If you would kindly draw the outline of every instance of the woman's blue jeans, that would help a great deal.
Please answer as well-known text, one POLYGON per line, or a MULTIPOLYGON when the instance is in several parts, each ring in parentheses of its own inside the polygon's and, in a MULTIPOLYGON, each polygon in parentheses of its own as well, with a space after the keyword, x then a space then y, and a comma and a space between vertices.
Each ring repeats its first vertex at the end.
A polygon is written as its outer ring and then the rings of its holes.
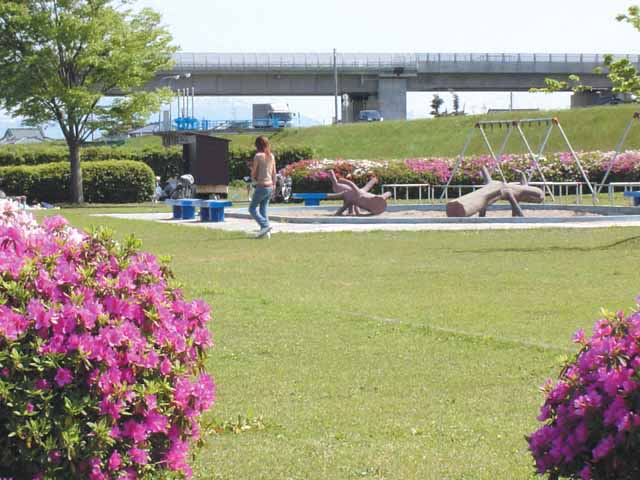
POLYGON ((272 187, 256 187, 250 203, 249 210, 250 215, 254 218, 261 228, 268 228, 269 224, 267 208, 272 195, 273 189, 272 187))

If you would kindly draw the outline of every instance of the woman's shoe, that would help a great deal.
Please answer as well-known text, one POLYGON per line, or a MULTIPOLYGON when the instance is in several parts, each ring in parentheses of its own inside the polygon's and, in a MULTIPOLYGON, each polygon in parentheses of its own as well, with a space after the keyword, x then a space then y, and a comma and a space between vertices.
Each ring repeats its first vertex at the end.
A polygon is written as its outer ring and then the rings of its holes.
POLYGON ((272 227, 268 226, 270 227, 265 227, 263 228, 257 233, 256 238, 261 238, 268 234, 272 229, 272 227))

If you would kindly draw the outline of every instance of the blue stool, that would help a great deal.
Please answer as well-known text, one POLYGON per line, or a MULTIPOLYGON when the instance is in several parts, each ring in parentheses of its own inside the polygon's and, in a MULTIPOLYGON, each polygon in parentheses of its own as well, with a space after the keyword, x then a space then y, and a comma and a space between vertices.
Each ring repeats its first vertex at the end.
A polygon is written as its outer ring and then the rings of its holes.
POLYGON ((224 208, 232 206, 232 202, 223 200, 202 200, 199 202, 200 210, 200 220, 203 222, 224 222, 224 208))
POLYGON ((173 219, 180 220, 191 220, 195 219, 196 207, 201 200, 195 199, 173 199, 171 200, 166 200, 165 203, 172 206, 173 219))
POLYGON ((182 220, 191 220, 195 219, 196 213, 196 208, 200 201, 201 200, 195 199, 182 199, 177 201, 182 208, 181 217, 182 220))
POLYGON ((182 206, 180 205, 178 200, 168 199, 164 201, 166 202, 164 203, 172 207, 172 218, 176 220, 178 220, 182 218, 182 206))
POLYGON ((640 191, 628 191, 624 192, 624 197, 631 197, 633 200, 633 205, 636 206, 640 206, 640 191))
POLYGON ((300 199, 304 200, 305 206, 319 206, 321 200, 327 200, 327 193, 294 193, 292 196, 293 199, 300 199))

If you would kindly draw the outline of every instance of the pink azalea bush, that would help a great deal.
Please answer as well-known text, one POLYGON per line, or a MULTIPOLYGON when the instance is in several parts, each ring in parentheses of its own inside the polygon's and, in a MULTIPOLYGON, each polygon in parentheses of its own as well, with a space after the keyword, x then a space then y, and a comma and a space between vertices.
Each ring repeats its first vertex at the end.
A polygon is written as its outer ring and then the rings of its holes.
POLYGON ((170 285, 171 272, 151 254, 140 252, 134 239, 120 244, 103 231, 87 234, 69 226, 62 217, 46 218, 40 225, 9 201, 0 201, 0 477, 27 479, 61 479, 78 478, 94 480, 121 479, 183 478, 192 476, 188 461, 190 444, 199 438, 198 417, 214 403, 214 383, 204 370, 205 350, 212 342, 206 325, 210 318, 209 306, 201 301, 185 301, 180 290, 170 285))
POLYGON ((528 438, 529 447, 534 457, 538 474, 548 474, 550 478, 567 478, 587 480, 627 480, 640 479, 640 312, 636 310, 626 317, 622 311, 597 321, 592 338, 586 338, 584 332, 578 331, 574 339, 582 348, 565 366, 557 383, 548 382, 543 388, 546 398, 538 419, 545 424, 528 438))

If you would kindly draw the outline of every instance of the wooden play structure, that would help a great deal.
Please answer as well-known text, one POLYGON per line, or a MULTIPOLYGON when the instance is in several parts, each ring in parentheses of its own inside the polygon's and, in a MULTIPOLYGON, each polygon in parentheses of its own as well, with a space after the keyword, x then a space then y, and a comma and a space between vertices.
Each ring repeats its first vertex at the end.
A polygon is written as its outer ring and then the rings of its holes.
POLYGON ((499 200, 507 201, 510 203, 513 217, 523 217, 524 215, 519 202, 542 203, 544 199, 544 192, 539 188, 528 185, 526 175, 522 174, 522 179, 520 183, 510 182, 493 181, 487 167, 482 167, 482 171, 485 182, 485 186, 480 189, 447 203, 446 208, 447 217, 469 217, 477 214, 481 217, 485 217, 489 206, 499 200))
POLYGON ((377 178, 373 178, 361 189, 351 181, 343 178, 338 179, 332 169, 329 173, 333 191, 334 193, 327 194, 327 199, 339 199, 343 200, 343 205, 334 215, 339 216, 346 212, 350 215, 361 215, 360 209, 364 210, 373 215, 378 215, 384 212, 387 206, 387 200, 391 195, 390 191, 380 195, 375 195, 369 192, 377 183, 377 178))

